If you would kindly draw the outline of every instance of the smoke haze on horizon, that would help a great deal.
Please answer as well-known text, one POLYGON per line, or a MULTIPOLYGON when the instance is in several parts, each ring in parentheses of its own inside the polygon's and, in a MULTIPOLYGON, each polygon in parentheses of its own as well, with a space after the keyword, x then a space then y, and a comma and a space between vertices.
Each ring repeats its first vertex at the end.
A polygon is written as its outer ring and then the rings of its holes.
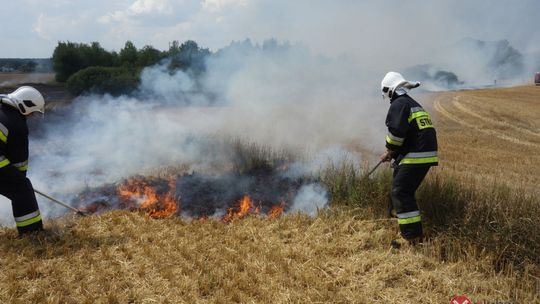
POLYGON ((89 2, 84 1, 52 0, 45 3, 36 0, 2 1, 2 14, 5 18, 4 26, 0 30, 5 47, 0 50, 0 57, 49 57, 58 41, 90 42, 98 41, 107 49, 120 49, 126 40, 131 40, 139 47, 149 44, 161 49, 166 49, 170 41, 191 39, 214 51, 227 45, 232 41, 241 41, 247 38, 259 43, 270 38, 304 44, 315 52, 330 55, 350 54, 356 58, 391 66, 404 61, 415 61, 465 38, 491 41, 509 39, 510 43, 524 52, 540 50, 540 33, 534 30, 537 26, 537 13, 540 9, 540 3, 534 0, 498 1, 477 0, 473 1, 427 1, 414 0, 405 2, 396 0, 378 1, 317 1, 301 0, 297 1, 211 0, 136 0, 111 1, 99 0, 89 2), (402 52, 395 52, 394 48, 399 48, 402 52))

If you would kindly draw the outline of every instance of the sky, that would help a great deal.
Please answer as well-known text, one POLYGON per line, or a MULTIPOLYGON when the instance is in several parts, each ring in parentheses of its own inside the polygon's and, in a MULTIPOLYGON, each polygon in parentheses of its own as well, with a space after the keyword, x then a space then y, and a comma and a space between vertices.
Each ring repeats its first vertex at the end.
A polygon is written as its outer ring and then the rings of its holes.
POLYGON ((540 12, 540 1, 532 0, 497 1, 477 0, 470 1, 460 0, 405 1, 391 0, 378 1, 328 0, 97 0, 90 1, 55 0, 1 0, 0 11, 2 17, 0 58, 39 58, 50 57, 58 41, 67 41, 89 43, 96 40, 107 50, 119 50, 129 39, 139 48, 149 44, 164 51, 171 41, 195 40, 199 45, 214 51, 227 45, 231 42, 248 38, 259 43, 270 38, 302 44, 315 52, 327 55, 346 55, 358 58, 391 57, 396 60, 414 60, 438 51, 448 45, 464 38, 487 40, 508 39, 512 45, 522 51, 539 50, 540 33, 537 29, 540 12), (390 50, 399 45, 402 51, 397 53, 390 50))

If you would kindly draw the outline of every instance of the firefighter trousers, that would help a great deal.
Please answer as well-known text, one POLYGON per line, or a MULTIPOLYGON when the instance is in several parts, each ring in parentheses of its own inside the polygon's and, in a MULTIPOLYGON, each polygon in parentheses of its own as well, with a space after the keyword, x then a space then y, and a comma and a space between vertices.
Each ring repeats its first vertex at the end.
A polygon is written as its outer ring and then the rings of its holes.
POLYGON ((13 213, 16 224, 19 234, 23 234, 29 232, 43 230, 43 226, 41 216, 31 181, 24 174, 12 165, 9 165, 4 167, 0 168, 0 194, 11 200, 13 213))
POLYGON ((392 204, 397 214, 400 231, 403 238, 408 239, 413 239, 422 236, 423 233, 420 213, 416 202, 415 193, 418 188, 425 177, 429 170, 430 166, 397 166, 394 168, 391 195, 392 204))

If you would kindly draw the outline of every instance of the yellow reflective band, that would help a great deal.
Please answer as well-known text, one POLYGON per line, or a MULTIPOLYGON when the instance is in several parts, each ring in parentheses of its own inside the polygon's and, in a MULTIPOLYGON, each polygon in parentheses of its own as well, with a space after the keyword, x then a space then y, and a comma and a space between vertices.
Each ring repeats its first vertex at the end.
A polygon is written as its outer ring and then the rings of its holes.
POLYGON ((417 216, 408 218, 398 219, 398 224, 401 225, 410 224, 414 223, 421 222, 421 216, 419 215, 417 216))
POLYGON ((428 116, 429 118, 429 114, 427 112, 423 111, 418 111, 420 112, 415 112, 411 113, 408 119, 409 124, 412 120, 413 120, 419 117, 424 116, 428 116))
POLYGON ((386 138, 386 142, 392 145, 398 146, 402 146, 403 142, 396 141, 391 138, 387 135, 386 138))
POLYGON ((10 164, 10 161, 8 159, 4 159, 0 161, 0 168, 4 167, 10 164))
POLYGON ((5 143, 7 143, 7 138, 9 135, 9 131, 7 127, 4 124, 0 123, 0 140, 5 143))
POLYGON ((401 160, 399 164, 423 164, 434 163, 438 162, 438 157, 436 156, 432 157, 416 158, 405 158, 401 160))
POLYGON ((40 221, 42 220, 41 215, 42 214, 40 214, 36 216, 27 220, 22 221, 20 222, 16 222, 16 226, 19 227, 23 227, 28 226, 35 223, 40 221))
POLYGON ((28 167, 28 160, 25 161, 17 163, 13 163, 13 167, 14 165, 18 170, 23 171, 27 171, 28 167))

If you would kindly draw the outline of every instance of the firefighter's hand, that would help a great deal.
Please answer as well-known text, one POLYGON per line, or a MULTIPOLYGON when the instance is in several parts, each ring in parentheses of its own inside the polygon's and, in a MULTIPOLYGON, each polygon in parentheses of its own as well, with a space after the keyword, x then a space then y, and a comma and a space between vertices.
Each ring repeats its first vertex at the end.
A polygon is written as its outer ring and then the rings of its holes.
POLYGON ((389 150, 388 150, 380 156, 381 161, 384 162, 388 162, 392 160, 394 153, 393 151, 389 150))

